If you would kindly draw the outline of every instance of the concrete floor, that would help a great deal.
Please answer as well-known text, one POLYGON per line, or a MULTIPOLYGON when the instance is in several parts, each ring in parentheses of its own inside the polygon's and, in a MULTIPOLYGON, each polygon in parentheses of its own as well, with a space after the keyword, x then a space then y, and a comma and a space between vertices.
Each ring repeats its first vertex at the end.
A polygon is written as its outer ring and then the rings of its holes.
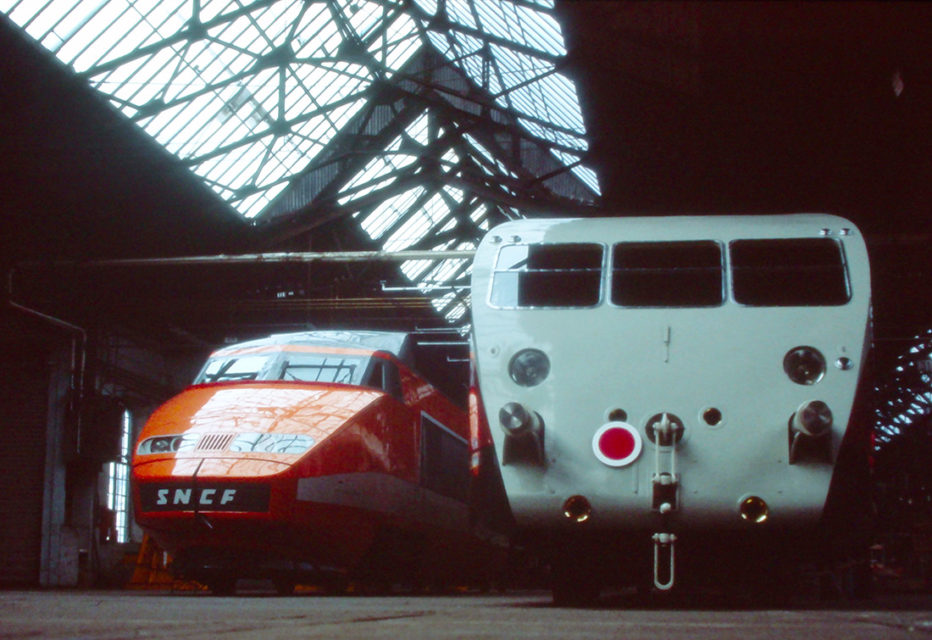
POLYGON ((0 591, 0 639, 41 638, 55 639, 220 638, 231 640, 317 638, 410 640, 416 638, 512 638, 595 638, 712 640, 726 638, 843 638, 847 640, 932 637, 932 594, 886 594, 860 605, 835 604, 783 609, 744 608, 713 603, 638 602, 625 595, 603 597, 598 607, 575 609, 553 607, 548 592, 529 592, 498 595, 462 594, 442 597, 399 595, 385 597, 325 596, 307 592, 280 598, 269 591, 256 590, 231 597, 215 597, 204 592, 108 591, 0 591))

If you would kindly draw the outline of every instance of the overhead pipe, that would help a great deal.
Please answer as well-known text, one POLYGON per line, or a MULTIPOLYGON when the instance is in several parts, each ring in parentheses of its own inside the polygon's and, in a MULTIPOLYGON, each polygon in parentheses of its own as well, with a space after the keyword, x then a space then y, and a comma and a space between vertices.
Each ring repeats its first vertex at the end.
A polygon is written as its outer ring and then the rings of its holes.
MULTIPOLYGON (((68 267, 78 268, 180 266, 238 264, 306 264, 320 262, 352 263, 357 262, 460 259, 473 259, 475 250, 402 250, 394 251, 378 250, 374 251, 301 252, 279 252, 145 258, 129 258, 58 261, 31 261, 19 263, 18 268, 68 267)), ((72 387, 77 399, 81 396, 86 359, 87 332, 81 327, 15 301, 14 288, 15 267, 8 272, 7 281, 8 302, 11 307, 80 336, 80 350, 77 338, 72 341, 72 387)))
POLYGON ((377 250, 372 251, 298 252, 276 252, 262 253, 143 258, 98 259, 78 261, 23 262, 19 267, 71 267, 86 268, 113 267, 179 266, 222 264, 287 264, 291 263, 304 264, 319 262, 336 262, 341 263, 385 261, 432 260, 457 259, 472 259, 476 250, 403 250, 393 251, 377 250))
POLYGON ((461 291, 469 289, 469 285, 439 284, 440 285, 408 286, 396 286, 388 285, 385 281, 381 281, 381 291, 386 293, 405 292, 431 293, 440 291, 453 292, 461 291))

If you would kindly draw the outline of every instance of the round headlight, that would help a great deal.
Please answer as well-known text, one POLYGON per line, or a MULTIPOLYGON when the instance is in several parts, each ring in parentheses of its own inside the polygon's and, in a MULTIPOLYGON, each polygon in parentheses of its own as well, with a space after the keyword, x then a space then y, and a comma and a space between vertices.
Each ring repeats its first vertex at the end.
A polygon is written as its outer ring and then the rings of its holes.
POLYGON ((516 354, 511 360, 509 366, 509 373, 514 382, 522 386, 529 387, 536 386, 545 380, 549 374, 550 368, 550 362, 545 353, 537 349, 524 349, 516 354))
POLYGON ((581 524, 587 521, 591 514, 592 508, 590 503, 584 496, 578 495, 573 495, 564 502, 563 509, 563 513, 564 517, 573 522, 581 524))
POLYGON ((757 496, 750 496, 743 500, 739 506, 739 513, 742 520, 755 524, 762 524, 769 518, 769 507, 763 499, 757 496))
POLYGON ((152 439, 149 448, 152 453, 163 453, 172 451, 175 449, 174 444, 174 438, 170 437, 161 437, 152 439))
POLYGON ((803 385, 812 385, 822 379, 826 369, 826 361, 820 352, 812 347, 801 346, 790 350, 784 357, 783 364, 785 372, 793 382, 803 385))

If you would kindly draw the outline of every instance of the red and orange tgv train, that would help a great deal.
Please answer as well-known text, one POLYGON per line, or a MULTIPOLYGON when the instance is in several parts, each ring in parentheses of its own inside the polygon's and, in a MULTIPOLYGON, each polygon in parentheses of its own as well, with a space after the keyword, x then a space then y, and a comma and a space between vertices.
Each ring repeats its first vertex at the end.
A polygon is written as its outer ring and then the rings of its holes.
MULTIPOLYGON (((502 537, 471 516, 489 511, 484 502, 501 482, 471 474, 468 415, 412 369, 413 337, 404 333, 319 331, 278 335, 225 348, 213 353, 193 385, 155 411, 140 432, 132 466, 133 493, 137 523, 164 549, 172 554, 175 575, 203 582, 215 592, 232 592, 238 578, 272 579, 281 592, 290 591, 297 582, 339 586, 353 580, 387 584, 403 576, 411 584, 485 580, 502 559, 502 537)), ((481 473, 494 473, 496 467, 487 465, 481 473)))

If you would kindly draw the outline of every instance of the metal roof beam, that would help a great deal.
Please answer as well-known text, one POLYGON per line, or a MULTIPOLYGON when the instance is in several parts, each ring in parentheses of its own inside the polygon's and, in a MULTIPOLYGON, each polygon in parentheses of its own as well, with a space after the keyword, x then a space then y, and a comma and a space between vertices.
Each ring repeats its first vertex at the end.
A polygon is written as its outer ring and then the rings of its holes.
POLYGON ((114 69, 120 66, 156 53, 165 48, 184 41, 200 39, 204 37, 205 32, 217 26, 231 22, 243 16, 255 11, 275 4, 279 0, 257 0, 251 4, 243 5, 238 9, 221 15, 205 23, 200 22, 196 12, 197 3, 193 3, 195 8, 192 12, 192 18, 184 29, 173 36, 164 39, 156 43, 139 48, 130 53, 110 61, 90 68, 77 74, 80 77, 88 79, 94 76, 114 69))

